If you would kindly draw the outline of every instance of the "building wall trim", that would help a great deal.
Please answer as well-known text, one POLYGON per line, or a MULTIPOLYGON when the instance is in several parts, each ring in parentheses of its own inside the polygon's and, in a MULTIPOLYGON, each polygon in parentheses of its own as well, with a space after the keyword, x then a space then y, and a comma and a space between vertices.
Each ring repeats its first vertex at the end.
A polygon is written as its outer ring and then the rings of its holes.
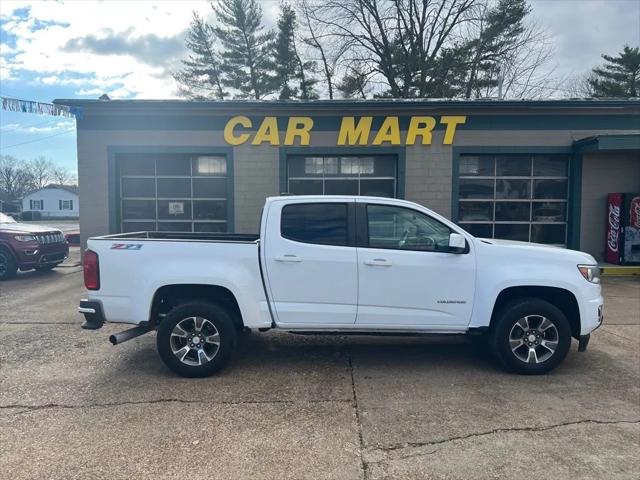
MULTIPOLYGON (((415 111, 413 115, 435 116, 437 121, 440 115, 449 113, 466 114, 466 123, 457 126, 458 135, 466 130, 504 131, 523 130, 601 130, 603 126, 610 130, 635 130, 639 128, 637 116, 631 113, 609 114, 545 114, 541 113, 525 114, 491 114, 472 112, 452 112, 446 108, 440 111, 415 111)), ((85 115, 77 120, 77 130, 164 130, 183 131, 187 130, 212 131, 222 131, 229 119, 236 115, 242 114, 244 109, 225 114, 209 115, 183 113, 179 114, 158 112, 158 114, 117 112, 97 115, 85 115)), ((386 116, 398 116, 401 130, 406 131, 409 125, 411 115, 397 115, 397 111, 391 110, 387 112, 350 112, 344 115, 322 115, 308 114, 314 121, 313 131, 338 131, 343 117, 373 115, 372 132, 378 130, 386 116)), ((283 138, 289 115, 270 112, 263 115, 248 115, 254 126, 248 131, 256 131, 265 116, 276 116, 278 120, 278 127, 283 138)), ((435 127, 437 131, 445 130, 446 126, 438 121, 435 127)), ((301 116, 301 111, 293 113, 301 116)))

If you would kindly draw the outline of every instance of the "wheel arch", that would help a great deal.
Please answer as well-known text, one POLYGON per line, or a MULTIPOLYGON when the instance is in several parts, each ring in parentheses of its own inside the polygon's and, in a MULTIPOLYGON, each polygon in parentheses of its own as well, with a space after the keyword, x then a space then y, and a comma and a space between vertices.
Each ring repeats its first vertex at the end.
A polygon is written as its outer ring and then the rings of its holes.
POLYGON ((223 286, 218 285, 198 284, 170 284, 159 287, 154 293, 149 312, 149 321, 153 324, 157 324, 172 308, 185 302, 199 300, 211 302, 222 307, 229 313, 237 327, 240 328, 244 327, 243 317, 236 297, 231 290, 223 286))
POLYGON ((18 261, 17 256, 14 251, 10 243, 6 242, 1 239, 0 240, 0 249, 6 250, 12 257, 16 262, 18 261))
POLYGON ((522 298, 535 298, 547 301, 561 310, 569 322, 573 338, 579 338, 581 329, 580 309, 575 295, 570 291, 566 289, 558 287, 530 285, 523 286, 514 286, 503 289, 498 295, 493 307, 490 324, 490 328, 492 327, 498 314, 503 306, 512 301, 522 298))

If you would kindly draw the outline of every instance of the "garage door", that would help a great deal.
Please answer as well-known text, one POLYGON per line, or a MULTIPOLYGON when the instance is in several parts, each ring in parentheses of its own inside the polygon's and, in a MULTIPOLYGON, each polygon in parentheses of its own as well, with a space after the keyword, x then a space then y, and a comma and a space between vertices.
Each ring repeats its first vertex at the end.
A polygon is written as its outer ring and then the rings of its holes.
POLYGON ((226 156, 177 154, 123 154, 117 156, 120 208, 120 228, 122 232, 127 232, 148 230, 194 232, 223 232, 228 230, 228 177, 227 160, 226 156))

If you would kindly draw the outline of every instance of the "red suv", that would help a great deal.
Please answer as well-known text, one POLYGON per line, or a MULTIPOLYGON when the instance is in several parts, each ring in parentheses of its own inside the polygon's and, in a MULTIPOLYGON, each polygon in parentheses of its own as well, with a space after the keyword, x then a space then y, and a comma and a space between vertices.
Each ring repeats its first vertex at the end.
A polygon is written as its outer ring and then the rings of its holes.
POLYGON ((18 223, 12 218, 0 212, 0 281, 13 277, 18 269, 23 270, 35 269, 40 270, 49 270, 54 268, 68 257, 69 249, 68 244, 62 232, 47 226, 18 223))

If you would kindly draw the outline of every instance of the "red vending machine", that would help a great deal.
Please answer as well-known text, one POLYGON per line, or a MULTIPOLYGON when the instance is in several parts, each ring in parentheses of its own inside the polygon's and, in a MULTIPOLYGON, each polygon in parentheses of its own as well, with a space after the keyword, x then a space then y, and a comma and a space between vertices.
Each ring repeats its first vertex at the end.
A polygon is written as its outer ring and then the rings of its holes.
POLYGON ((640 264, 640 193, 609 193, 608 197, 607 214, 607 230, 605 252, 605 260, 610 263, 622 265, 631 264, 640 264))

